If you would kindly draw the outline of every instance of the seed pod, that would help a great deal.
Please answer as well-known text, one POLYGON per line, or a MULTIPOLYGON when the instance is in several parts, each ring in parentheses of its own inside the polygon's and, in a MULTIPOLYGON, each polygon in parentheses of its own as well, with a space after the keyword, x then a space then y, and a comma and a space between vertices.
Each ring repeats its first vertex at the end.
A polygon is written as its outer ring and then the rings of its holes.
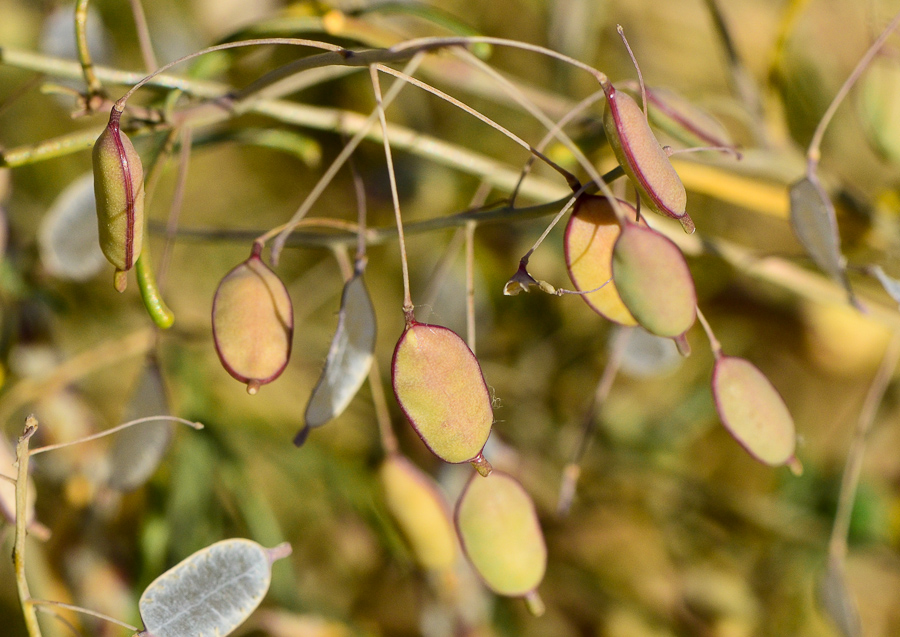
POLYGON ((692 326, 696 316, 696 294, 692 276, 682 253, 672 241, 653 229, 626 221, 613 249, 612 264, 613 278, 623 302, 640 325, 655 335, 672 338, 680 336, 692 326))
POLYGON ((255 244, 250 258, 230 271, 219 284, 213 301, 212 326, 215 347, 223 366, 236 379, 247 384, 248 393, 256 394, 260 386, 276 379, 287 365, 291 352, 293 328, 293 315, 291 299, 282 281, 260 258, 261 246, 255 244))
POLYGON ((96 197, 100 246, 105 256, 116 269, 114 281, 117 291, 124 291, 127 281, 124 273, 133 267, 140 253, 142 244, 144 196, 143 173, 140 158, 127 136, 121 132, 119 124, 122 112, 115 105, 111 111, 109 123, 94 145, 93 155, 94 188, 96 197))
POLYGON ((386 458, 380 469, 380 477, 387 506, 409 544, 417 561, 423 568, 431 570, 446 570, 452 567, 456 559, 456 534, 445 499, 432 479, 400 454, 392 454, 386 458))
POLYGON ((395 349, 392 362, 392 384, 397 401, 419 436, 435 455, 450 463, 472 462, 485 476, 491 470, 481 452, 489 436, 493 420, 491 399, 476 357, 461 338, 453 331, 443 327, 410 321, 395 349))
POLYGON ((457 504, 455 519, 461 543, 468 558, 488 587, 500 595, 537 597, 535 591, 542 580, 546 569, 547 549, 534 505, 529 495, 515 479, 501 472, 495 472, 486 479, 471 478, 457 504))
POLYGON ((694 232, 694 225, 686 210, 686 193, 682 183, 663 149, 656 139, 641 108, 630 96, 617 90, 608 82, 602 85, 608 102, 604 117, 604 125, 608 139, 620 165, 653 210, 659 213, 679 220, 687 233, 694 232))
POLYGON ((794 422, 779 393, 761 371, 746 359, 720 355, 714 366, 712 377, 712 391, 718 413, 723 424, 741 445, 753 456, 762 462, 774 466, 790 464, 795 471, 800 467, 794 456, 796 438, 794 422))
MULTIPOLYGON (((564 249, 568 271, 576 291, 597 290, 587 294, 580 295, 593 310, 608 320, 624 325, 637 325, 636 321, 622 301, 614 282, 609 280, 612 276, 612 255, 613 247, 620 233, 620 224, 609 200, 605 197, 582 195, 578 201, 566 227, 564 249)), ((637 217, 637 211, 626 201, 617 202, 630 216, 637 217)))

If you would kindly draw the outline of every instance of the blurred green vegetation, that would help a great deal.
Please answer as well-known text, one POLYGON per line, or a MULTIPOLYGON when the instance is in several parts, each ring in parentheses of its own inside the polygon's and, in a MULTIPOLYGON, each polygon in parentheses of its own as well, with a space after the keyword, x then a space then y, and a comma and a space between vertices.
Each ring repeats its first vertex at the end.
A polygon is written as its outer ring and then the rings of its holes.
MULTIPOLYGON (((249 537, 269 547, 287 539, 295 553, 276 567, 270 595, 239 634, 261 637, 347 635, 748 636, 752 635, 837 635, 816 602, 840 480, 859 410, 900 314, 876 282, 850 271, 868 316, 847 307, 840 289, 813 271, 787 223, 787 185, 802 175, 805 146, 832 96, 900 2, 732 0, 718 2, 764 112, 756 120, 738 95, 707 5, 699 0, 543 0, 486 2, 451 0, 440 7, 480 33, 545 45, 592 64, 616 82, 636 75, 614 27, 622 24, 649 85, 670 87, 717 116, 746 153, 742 162, 708 152, 679 159, 699 237, 739 246, 753 257, 783 259, 787 275, 740 267, 710 251, 689 258, 702 308, 727 353, 752 359, 781 392, 797 423, 802 477, 757 463, 720 427, 708 388, 712 357, 699 325, 688 334, 694 353, 643 374, 622 370, 601 410, 569 517, 555 515, 560 481, 604 365, 613 328, 576 296, 501 295, 504 284, 547 220, 511 220, 478 228, 475 249, 477 353, 495 400, 495 425, 486 456, 521 480, 537 504, 549 549, 544 618, 530 618, 522 601, 494 598, 461 561, 453 587, 419 572, 379 493, 377 470, 383 456, 368 384, 335 422, 314 431, 302 449, 291 445, 335 328, 342 278, 327 248, 288 248, 277 269, 293 297, 296 326, 291 363, 281 378, 252 397, 220 367, 209 325, 212 296, 221 277, 249 254, 251 237, 287 220, 343 145, 340 134, 290 125, 252 112, 194 134, 201 142, 191 154, 180 228, 247 232, 239 239, 181 235, 173 245, 163 294, 176 316, 175 328, 155 337, 132 280, 124 296, 112 290, 110 268, 84 282, 68 281, 48 271, 37 246, 43 218, 63 188, 91 169, 88 150, 0 171, 0 203, 8 228, 0 277, 3 432, 13 441, 29 412, 42 422, 41 442, 64 441, 119 424, 149 350, 157 354, 175 415, 205 423, 201 433, 179 427, 165 459, 146 487, 122 496, 103 487, 97 470, 112 443, 104 440, 35 458, 38 518, 53 531, 49 541, 29 545, 30 582, 35 596, 77 603, 138 624, 137 599, 149 581, 192 552, 224 537, 249 537), (321 159, 248 144, 239 131, 269 127, 301 133, 320 147, 321 159), (777 36, 790 6, 800 8, 777 55, 777 36)), ((322 32, 320 17, 341 3, 216 0, 146 2, 151 37, 161 62, 253 29, 360 46, 448 32, 418 15, 368 10, 334 37, 322 32)), ((900 635, 900 394, 892 384, 873 425, 851 528, 847 575, 867 635, 900 635)), ((898 165, 878 155, 855 90, 825 136, 821 176, 836 198, 844 250, 852 266, 878 265, 900 277, 900 207, 898 165)), ((105 124, 106 112, 73 119, 74 99, 39 90, 65 80, 5 64, 0 53, 0 148, 8 150, 105 124)), ((496 159, 516 172, 528 153, 457 109, 408 86, 388 112, 388 120, 496 159)), ((449 215, 467 208, 480 180, 418 154, 394 149, 403 216, 407 222, 449 215)), ((77 58, 70 45, 72 4, 42 0, 0 0, 0 47, 77 58), (48 32, 59 15, 65 28, 48 32)), ((597 88, 589 76, 535 54, 495 47, 488 62, 525 86, 554 119, 597 88)), ((535 143, 545 131, 489 81, 442 55, 426 63, 420 75, 535 143)), ((403 327, 401 273, 396 242, 370 246, 367 282, 378 316, 377 364, 387 385, 391 353, 403 327)), ((143 69, 128 2, 92 1, 96 63, 123 71, 143 69)), ((390 227, 393 215, 382 146, 368 140, 355 154, 372 226, 390 227)), ((354 74, 290 94, 299 103, 368 114, 374 103, 366 74, 354 74)), ((417 319, 465 332, 465 270, 461 249, 434 299, 417 308, 417 319)), ((216 80, 238 87, 303 54, 291 46, 224 53, 216 80)), ((453 501, 471 467, 443 465, 428 453, 389 397, 393 425, 403 452, 438 479, 453 501)), ((422 304, 453 229, 408 236, 413 300, 422 304)), ((178 173, 176 160, 168 162, 150 205, 152 254, 158 259, 178 173)), ((344 169, 313 209, 312 216, 356 220, 351 174, 344 169)), ((568 287, 560 227, 532 257, 529 271, 559 287, 568 287)), ((0 560, 0 624, 4 637, 25 635, 9 560, 0 560)), ((596 128, 602 104, 572 130, 604 171, 614 160, 596 128)), ((147 168, 166 133, 146 131, 133 137, 147 168)), ((123 636, 127 631, 66 614, 86 635, 123 636)), ((146 88, 132 102, 152 105, 164 92, 146 88)), ((46 635, 68 635, 66 627, 46 616, 46 635)), ((522 205, 555 200, 556 191, 520 199, 522 205)), ((551 171, 538 167, 538 177, 565 187, 551 171)), ((900 65, 896 35, 885 54, 900 65)), ((8 525, 1 528, 3 552, 12 545, 8 525)), ((126 87, 107 85, 114 100, 126 87)), ((550 153, 569 163, 563 148, 550 153)))

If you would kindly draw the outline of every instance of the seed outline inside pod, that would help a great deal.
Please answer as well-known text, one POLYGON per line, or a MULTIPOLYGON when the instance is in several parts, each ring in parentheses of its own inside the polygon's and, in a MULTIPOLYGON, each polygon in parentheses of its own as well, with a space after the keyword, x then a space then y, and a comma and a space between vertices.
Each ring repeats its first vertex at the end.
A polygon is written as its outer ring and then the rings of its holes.
POLYGON ((223 366, 232 377, 247 384, 247 393, 256 394, 261 386, 273 381, 283 372, 290 358, 294 323, 291 299, 283 282, 260 258, 261 246, 255 245, 249 258, 234 268, 221 280, 214 297, 212 311, 212 326, 215 349, 223 366), (250 283, 250 288, 238 289, 241 283, 250 283), (272 360, 261 360, 267 355, 272 355, 272 360), (228 294, 237 294, 237 298, 228 298, 228 294))

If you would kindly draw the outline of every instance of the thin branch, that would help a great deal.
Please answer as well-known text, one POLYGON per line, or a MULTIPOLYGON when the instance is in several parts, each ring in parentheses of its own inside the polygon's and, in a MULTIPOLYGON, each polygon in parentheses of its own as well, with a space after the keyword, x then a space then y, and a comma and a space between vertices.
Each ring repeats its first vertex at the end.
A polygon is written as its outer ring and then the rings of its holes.
POLYGON ((29 456, 29 440, 38 429, 38 420, 31 414, 26 418, 24 434, 18 439, 16 452, 18 468, 15 493, 16 497, 16 532, 13 553, 13 560, 19 599, 29 637, 42 637, 35 609, 31 598, 25 571, 26 557, 27 495, 29 456))
POLYGON ((39 610, 54 612, 51 608, 55 607, 62 608, 101 619, 105 621, 136 632, 140 629, 127 623, 114 618, 99 612, 70 604, 49 600, 32 600, 32 603, 37 606, 42 606, 51 607, 47 609, 39 608, 39 610))
POLYGON ((89 92, 89 96, 99 95, 103 93, 103 88, 95 72, 88 45, 87 38, 87 21, 89 0, 78 0, 75 7, 75 33, 77 50, 78 56, 85 82, 89 92))
POLYGON ((178 417, 167 415, 157 415, 144 417, 129 421, 104 431, 71 441, 49 445, 37 448, 30 452, 31 456, 46 452, 95 440, 110 435, 117 433, 127 428, 140 424, 149 422, 166 421, 174 422, 183 424, 197 430, 204 429, 203 424, 178 417))
POLYGON ((151 72, 158 68, 158 63, 152 45, 148 24, 141 0, 129 0, 135 23, 136 31, 144 64, 147 71, 151 72))

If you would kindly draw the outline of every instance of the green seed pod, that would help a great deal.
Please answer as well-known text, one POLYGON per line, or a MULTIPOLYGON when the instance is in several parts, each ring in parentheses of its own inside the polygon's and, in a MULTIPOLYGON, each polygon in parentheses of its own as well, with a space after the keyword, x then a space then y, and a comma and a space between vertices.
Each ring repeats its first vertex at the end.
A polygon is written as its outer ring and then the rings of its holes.
MULTIPOLYGON (((612 251, 620 232, 620 224, 609 200, 602 196, 582 195, 576 204, 565 231, 564 249, 568 271, 574 286, 578 291, 596 290, 587 294, 580 295, 591 308, 606 319, 624 325, 634 326, 637 322, 622 301, 614 282, 605 283, 612 277, 612 251)), ((619 206, 631 216, 637 218, 637 211, 627 202, 619 201, 619 206)))
POLYGON ((604 117, 604 125, 609 142, 620 164, 635 186, 653 210, 659 213, 679 220, 687 233, 694 232, 694 225, 686 210, 686 193, 683 185, 667 156, 655 137, 642 110, 631 96, 617 90, 608 82, 602 85, 608 102, 604 117))
POLYGON ((720 355, 715 364, 712 376, 712 391, 718 413, 723 424, 741 445, 753 456, 762 462, 774 466, 789 464, 796 470, 799 466, 794 457, 796 438, 794 422, 781 396, 759 369, 745 359, 720 355))
POLYGON ((490 467, 481 452, 490 434, 493 418, 490 395, 477 359, 462 339, 453 331, 443 327, 413 322, 408 324, 395 349, 392 362, 392 382, 396 399, 419 436, 435 455, 450 463, 472 462, 482 474, 490 473, 490 467))
POLYGON ((457 548, 456 534, 445 499, 432 479, 400 454, 390 454, 380 468, 380 477, 387 506, 409 544, 417 561, 423 568, 431 570, 449 570, 456 560, 457 548))
POLYGON ((144 198, 143 172, 140 158, 128 137, 121 132, 119 124, 122 111, 113 106, 107 127, 97 140, 93 149, 93 168, 100 246, 105 256, 116 269, 114 282, 117 291, 124 291, 127 281, 124 273, 133 267, 141 251, 142 242, 144 198))
POLYGON ((250 258, 233 269, 223 278, 214 296, 212 314, 212 330, 216 350, 225 369, 236 379, 247 384, 248 393, 256 394, 260 386, 276 379, 287 365, 291 352, 293 328, 293 313, 291 299, 282 281, 260 258, 261 246, 255 244, 250 258))
POLYGON ((467 556, 488 587, 500 595, 537 597, 535 591, 542 580, 546 569, 547 549, 534 505, 529 495, 515 479, 501 472, 495 472, 486 479, 471 478, 457 504, 455 519, 461 543, 467 556))
POLYGON ((683 335, 692 325, 696 317, 696 292, 691 274, 683 255, 676 245, 666 237, 653 229, 626 221, 613 249, 612 262, 613 279, 624 304, 640 325, 654 335, 673 338, 683 335))

